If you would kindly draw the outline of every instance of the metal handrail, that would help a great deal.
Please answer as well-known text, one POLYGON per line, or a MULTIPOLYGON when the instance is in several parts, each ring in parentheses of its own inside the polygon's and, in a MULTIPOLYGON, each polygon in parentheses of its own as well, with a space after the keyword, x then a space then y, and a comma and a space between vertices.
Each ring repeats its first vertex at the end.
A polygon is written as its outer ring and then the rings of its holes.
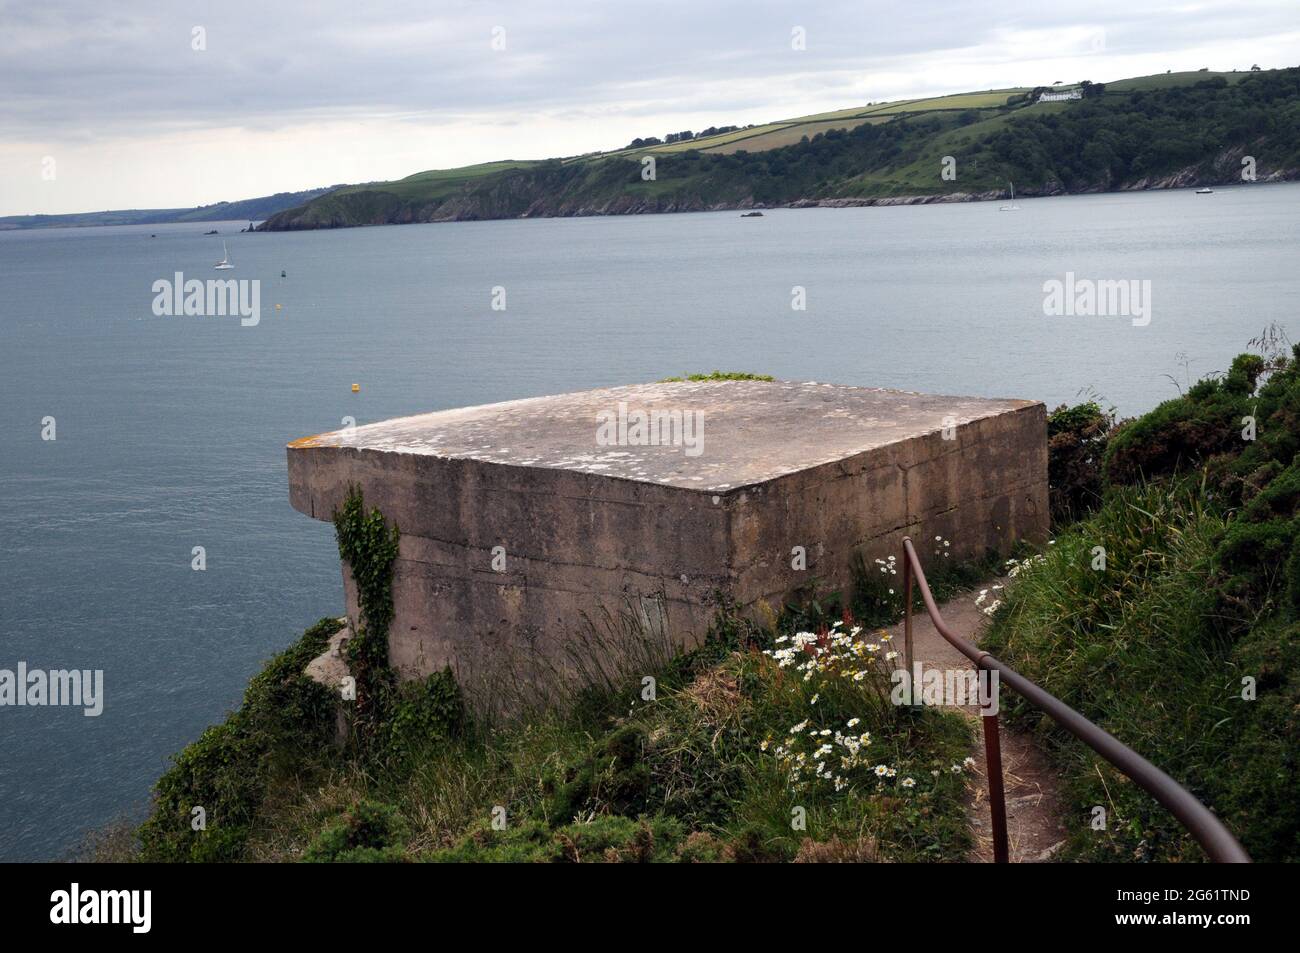
MULTIPOLYGON (((1151 795, 1189 831, 1214 863, 1250 863, 1251 859, 1234 836, 1210 810, 1170 776, 1073 709, 990 654, 952 632, 942 618, 909 536, 903 539, 904 560, 905 650, 908 672, 913 671, 912 634, 912 580, 917 580, 927 612, 940 635, 980 669, 998 672, 999 683, 1005 682, 1151 795)), ((998 718, 996 711, 981 716, 985 742, 995 859, 999 864, 1009 861, 998 718)))

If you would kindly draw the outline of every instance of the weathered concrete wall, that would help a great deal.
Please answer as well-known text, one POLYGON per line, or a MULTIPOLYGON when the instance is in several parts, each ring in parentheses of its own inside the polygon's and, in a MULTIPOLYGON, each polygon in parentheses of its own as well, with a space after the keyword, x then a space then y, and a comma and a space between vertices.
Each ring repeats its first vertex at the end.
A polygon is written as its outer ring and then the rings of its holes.
MULTIPOLYGON (((390 661, 409 676, 425 674, 450 664, 470 692, 496 694, 529 690, 575 669, 574 657, 638 651, 610 616, 626 615, 682 647, 704 636, 717 590, 748 606, 765 600, 774 606, 813 576, 832 586, 848 585, 855 552, 869 560, 898 552, 902 536, 950 538, 952 559, 1003 552, 1018 538, 1041 539, 1048 529, 1045 407, 1025 401, 941 397, 873 389, 779 382, 712 382, 641 385, 426 414, 299 440, 288 447, 291 504, 304 513, 327 520, 354 483, 403 532, 394 582, 396 616, 390 635, 390 661), (620 402, 635 410, 674 410, 702 416, 704 437, 689 455, 683 446, 599 445, 597 414, 616 411, 620 402), (791 549, 804 546, 809 562, 804 572, 791 569, 791 549), (493 547, 505 547, 505 571, 493 570, 493 547)), ((356 619, 355 593, 345 570, 348 614, 356 619)))

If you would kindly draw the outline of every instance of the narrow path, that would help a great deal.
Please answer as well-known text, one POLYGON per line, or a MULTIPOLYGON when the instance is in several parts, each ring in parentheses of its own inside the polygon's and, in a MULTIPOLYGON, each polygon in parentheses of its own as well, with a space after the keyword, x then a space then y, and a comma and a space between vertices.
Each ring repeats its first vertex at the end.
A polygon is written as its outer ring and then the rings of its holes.
MULTIPOLYGON (((1029 734, 1009 726, 1002 718, 1000 733, 1007 813, 1010 862, 1049 862, 1065 841, 1066 834, 1062 821, 1062 800, 1056 776, 1045 754, 1029 734)), ((975 862, 992 862, 993 854, 987 788, 987 771, 977 706, 968 706, 959 710, 975 724, 975 742, 972 756, 977 763, 967 785, 967 813, 975 846, 968 860, 975 862)), ((913 645, 915 658, 926 668, 972 670, 972 663, 940 635, 923 610, 913 617, 913 645)), ((988 620, 975 603, 978 590, 961 594, 939 608, 950 630, 978 641, 988 620)), ((903 626, 901 622, 891 629, 901 652, 903 641, 903 626)))

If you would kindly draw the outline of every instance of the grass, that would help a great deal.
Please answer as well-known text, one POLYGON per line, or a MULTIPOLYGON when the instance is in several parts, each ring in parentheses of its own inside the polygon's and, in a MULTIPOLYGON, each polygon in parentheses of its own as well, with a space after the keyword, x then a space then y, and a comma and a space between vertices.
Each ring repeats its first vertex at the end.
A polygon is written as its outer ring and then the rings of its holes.
POLYGON ((754 152, 796 144, 806 137, 810 139, 819 133, 823 133, 831 129, 850 129, 867 122, 881 122, 885 120, 871 117, 858 117, 783 125, 756 135, 734 139, 724 144, 703 148, 702 151, 721 154, 730 154, 742 150, 754 152))
POLYGON ((936 194, 955 192, 963 193, 1005 190, 1007 183, 1001 164, 978 154, 980 144, 1012 124, 1017 118, 1032 115, 1048 115, 1065 112, 1071 103, 1036 103, 1018 108, 1014 112, 988 111, 970 124, 956 125, 931 137, 910 157, 883 170, 865 172, 853 178, 844 190, 848 194, 864 196, 936 194), (957 178, 952 181, 942 180, 943 157, 957 156, 957 178), (986 159, 981 168, 980 158, 986 159))
POLYGON ((728 155, 741 150, 756 152, 797 144, 805 135, 809 138, 831 129, 849 129, 864 122, 882 122, 900 115, 922 114, 937 110, 990 109, 1004 106, 1008 97, 1029 90, 1016 88, 996 91, 966 93, 920 99, 905 100, 837 110, 740 129, 704 138, 632 149, 621 149, 569 161, 583 161, 594 158, 650 154, 678 154, 693 150, 728 155))
POLYGON ((471 182, 509 171, 525 169, 541 164, 540 160, 527 161, 515 160, 504 160, 444 170, 433 170, 417 173, 399 180, 350 186, 336 191, 333 195, 342 195, 381 192, 405 198, 423 198, 443 196, 471 182))
POLYGON ((728 381, 747 380, 756 381, 773 381, 774 377, 770 375, 755 374, 746 372, 725 372, 717 370, 707 373, 697 373, 665 378, 658 382, 661 383, 691 381, 689 382, 728 381))
MULTIPOLYGON (((1300 861, 1300 655, 1300 348, 1287 349, 1286 334, 1274 326, 1252 342, 1262 353, 1238 355, 1226 373, 1202 379, 1148 413, 1112 429, 1096 404, 1057 410, 1051 419, 1058 516, 1086 510, 1102 487, 1098 509, 1059 531, 1054 546, 1022 567, 994 619, 986 647, 1169 773, 1215 811, 1257 861, 1300 861), (1244 421, 1255 421, 1258 430, 1243 431, 1244 421)), ((1091 860, 1199 860, 1202 851, 1173 818, 1114 769, 1015 700, 1009 710, 1042 732, 1060 760, 1074 817, 1068 857, 1091 860), (1105 830, 1094 830, 1086 821, 1097 807, 1108 813, 1105 830)))
MULTIPOLYGON (((962 717, 934 710, 915 712, 889 704, 886 663, 861 661, 866 643, 888 647, 871 629, 837 640, 829 627, 808 652, 776 653, 805 619, 788 612, 765 626, 722 612, 702 647, 676 656, 642 652, 641 670, 616 673, 518 718, 466 721, 457 732, 433 737, 402 759, 377 758, 374 746, 341 753, 319 738, 310 745, 269 728, 276 715, 254 691, 234 721, 268 727, 254 744, 215 746, 208 736, 181 754, 159 784, 159 805, 143 829, 144 859, 287 861, 623 861, 960 860, 971 846, 963 806, 963 763, 972 739, 962 717), (206 832, 191 831, 187 804, 213 804, 206 832), (797 668, 811 658, 820 664, 806 679, 797 668), (828 765, 825 777, 814 776, 811 766, 818 758, 828 765), (836 749, 835 758, 816 753, 822 743, 836 749), (851 678, 853 665, 868 674, 860 681, 851 678), (228 783, 250 776, 256 785, 228 783)), ((297 696, 305 680, 275 665, 277 692, 297 696)), ((295 661, 320 645, 322 628, 284 656, 295 661)), ((116 832, 100 849, 120 858, 122 837, 116 832)))
POLYGON ((1125 79, 1106 83, 1107 91, 1154 90, 1194 84, 1209 79, 1220 77, 1231 83, 1239 82, 1244 76, 1249 75, 1248 71, 1227 72, 1223 71, 1180 71, 1125 79))
MULTIPOLYGON (((1229 522, 1206 504, 1199 484, 1128 487, 1114 492, 1097 513, 1060 533, 1041 561, 1025 565, 996 615, 983 646, 1171 774, 1218 813, 1257 859, 1296 860, 1300 828, 1292 797, 1297 781, 1294 741, 1300 637, 1294 626, 1265 622, 1247 612, 1225 606, 1212 583, 1221 573, 1217 552, 1229 522), (1242 677, 1272 683, 1273 695, 1260 702, 1242 699, 1242 677), (1095 569, 1097 546, 1105 546, 1105 569, 1095 569)), ((1012 717, 1036 728, 1055 753, 1074 813, 1067 823, 1073 832, 1064 858, 1095 861, 1202 860, 1201 850, 1173 817, 1111 766, 1014 696, 1007 706, 1012 717), (1095 831, 1088 822, 1096 805, 1107 810, 1107 829, 1095 831)))
POLYGON ((922 113, 938 110, 990 109, 1004 106, 1009 97, 1029 91, 1029 88, 1013 88, 1004 90, 955 94, 890 104, 867 112, 871 115, 894 115, 906 113, 922 113))

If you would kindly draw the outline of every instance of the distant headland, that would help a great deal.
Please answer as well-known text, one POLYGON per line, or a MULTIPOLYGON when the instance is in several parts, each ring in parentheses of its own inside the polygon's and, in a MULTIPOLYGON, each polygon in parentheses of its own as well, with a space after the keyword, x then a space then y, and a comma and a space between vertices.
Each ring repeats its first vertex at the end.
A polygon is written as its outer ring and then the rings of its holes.
POLYGON ((565 158, 492 162, 457 169, 422 172, 396 181, 347 186, 271 216, 258 229, 268 231, 465 220, 793 207, 904 204, 1001 199, 1013 188, 1022 197, 1300 179, 1300 129, 1286 118, 1300 105, 1300 68, 1254 70, 1168 73, 1104 83, 1089 82, 983 91, 860 106, 753 126, 726 126, 636 139, 621 149, 565 158))

